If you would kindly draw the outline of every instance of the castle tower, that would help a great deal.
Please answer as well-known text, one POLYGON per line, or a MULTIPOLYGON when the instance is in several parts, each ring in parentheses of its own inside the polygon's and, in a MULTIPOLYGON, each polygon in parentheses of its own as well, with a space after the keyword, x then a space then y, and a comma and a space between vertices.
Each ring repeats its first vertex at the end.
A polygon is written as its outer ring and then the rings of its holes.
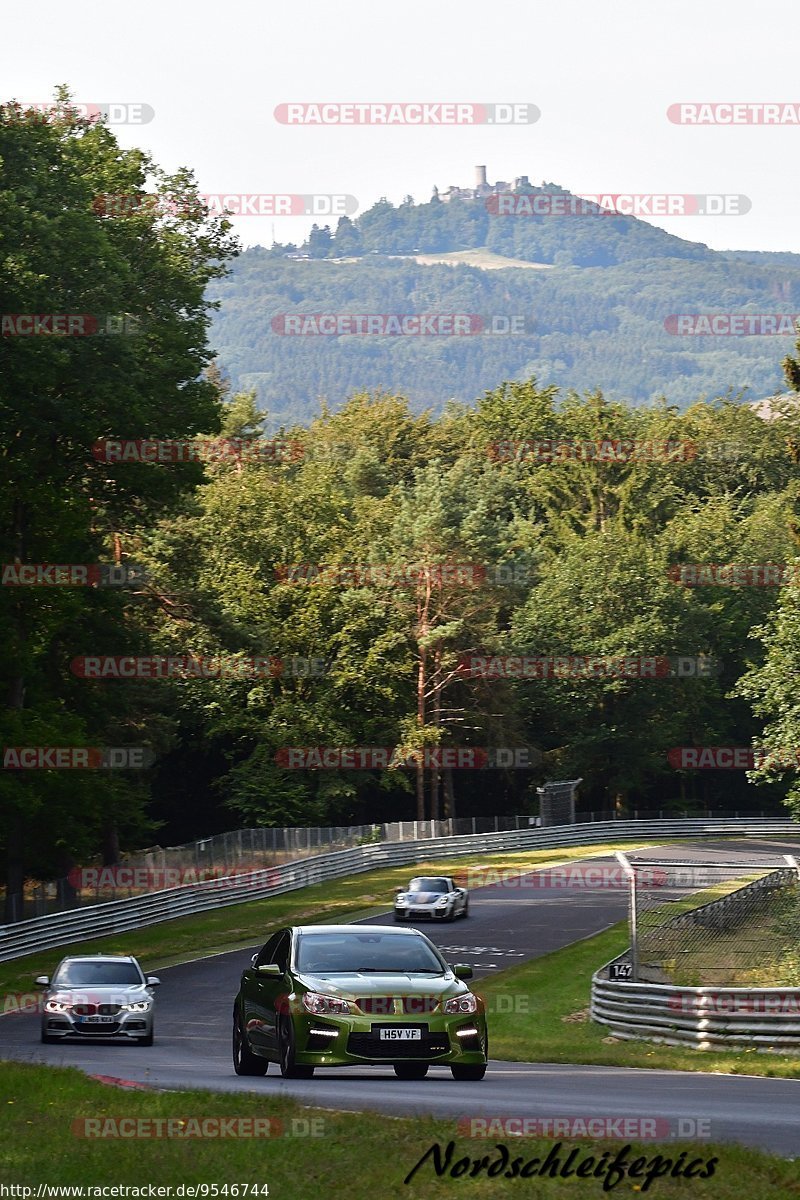
POLYGON ((485 165, 479 165, 475 167, 475 185, 477 189, 487 186, 486 167, 485 165))

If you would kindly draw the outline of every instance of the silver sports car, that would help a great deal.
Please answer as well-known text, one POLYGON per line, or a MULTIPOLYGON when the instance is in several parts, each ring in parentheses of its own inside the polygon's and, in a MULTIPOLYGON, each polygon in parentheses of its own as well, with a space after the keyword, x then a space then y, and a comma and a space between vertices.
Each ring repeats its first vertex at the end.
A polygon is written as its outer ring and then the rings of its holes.
POLYGON ((458 916, 467 917, 469 901, 467 888, 457 887, 452 877, 416 877, 411 879, 408 890, 396 889, 394 908, 395 920, 415 919, 425 917, 438 921, 452 921, 458 916))
POLYGON ((130 956, 89 955, 63 958, 52 978, 41 976, 36 980, 37 985, 45 989, 42 1007, 41 1042, 52 1043, 71 1036, 98 1038, 124 1037, 141 1045, 153 1045, 155 999, 152 989, 160 983, 158 977, 144 975, 136 959, 130 956))

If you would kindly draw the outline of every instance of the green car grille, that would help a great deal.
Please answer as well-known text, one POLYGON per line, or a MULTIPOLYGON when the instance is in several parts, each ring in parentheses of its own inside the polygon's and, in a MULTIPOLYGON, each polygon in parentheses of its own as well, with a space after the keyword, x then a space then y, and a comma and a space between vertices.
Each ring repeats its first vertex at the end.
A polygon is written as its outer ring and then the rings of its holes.
POLYGON ((370 1059, 380 1059, 429 1058, 446 1054, 451 1050, 448 1036, 445 1032, 431 1033, 424 1027, 421 1038, 416 1040, 382 1040, 379 1035, 380 1026, 373 1025, 371 1033, 350 1033, 347 1045, 347 1053, 370 1059))

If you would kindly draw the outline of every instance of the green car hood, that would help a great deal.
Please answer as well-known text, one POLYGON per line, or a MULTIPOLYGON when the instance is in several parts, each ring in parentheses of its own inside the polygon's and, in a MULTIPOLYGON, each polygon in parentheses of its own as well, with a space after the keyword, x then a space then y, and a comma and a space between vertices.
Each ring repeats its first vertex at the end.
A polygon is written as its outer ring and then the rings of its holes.
POLYGON ((432 996, 448 998, 467 993, 469 989, 463 981, 451 976, 430 976, 413 973, 390 972, 386 974, 350 972, 316 975, 309 973, 296 974, 297 983, 306 989, 347 999, 368 996, 432 996))

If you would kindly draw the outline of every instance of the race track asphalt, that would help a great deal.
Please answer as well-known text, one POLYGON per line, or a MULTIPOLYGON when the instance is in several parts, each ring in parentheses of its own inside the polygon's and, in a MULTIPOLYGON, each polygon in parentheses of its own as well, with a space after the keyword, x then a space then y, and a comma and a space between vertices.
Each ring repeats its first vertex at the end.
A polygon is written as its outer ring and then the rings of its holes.
MULTIPOLYGON (((734 1141, 793 1157, 800 1147, 800 1080, 491 1060, 485 1080, 477 1084, 455 1083, 448 1069, 432 1067, 426 1080, 409 1082, 396 1079, 390 1067, 375 1067, 318 1072, 312 1081, 284 1081, 272 1065, 264 1078, 239 1078, 233 1073, 230 1051, 231 1011, 240 973, 256 946, 160 970, 155 1046, 148 1048, 115 1042, 40 1044, 37 1013, 5 1013, 0 1020, 0 1058, 78 1067, 87 1072, 172 1089, 191 1088, 290 1096, 305 1104, 348 1110, 365 1109, 403 1115, 551 1117, 558 1116, 651 1117, 670 1121, 673 1137, 693 1119, 709 1122, 713 1141, 734 1141)), ((451 962, 469 963, 480 978, 602 931, 626 916, 627 898, 624 888, 541 888, 531 882, 532 872, 523 884, 487 886, 471 892, 469 918, 444 925, 419 924, 451 962)), ((745 864, 768 858, 771 865, 785 853, 798 853, 798 841, 714 841, 648 848, 630 856, 637 859, 705 863, 713 861, 745 864)), ((391 908, 367 921, 391 924, 391 908)), ((503 855, 487 859, 488 867, 503 870, 503 855)), ((535 1035, 530 1046, 531 1060, 537 1057, 535 1035)), ((664 898, 681 893, 661 889, 664 898)))

